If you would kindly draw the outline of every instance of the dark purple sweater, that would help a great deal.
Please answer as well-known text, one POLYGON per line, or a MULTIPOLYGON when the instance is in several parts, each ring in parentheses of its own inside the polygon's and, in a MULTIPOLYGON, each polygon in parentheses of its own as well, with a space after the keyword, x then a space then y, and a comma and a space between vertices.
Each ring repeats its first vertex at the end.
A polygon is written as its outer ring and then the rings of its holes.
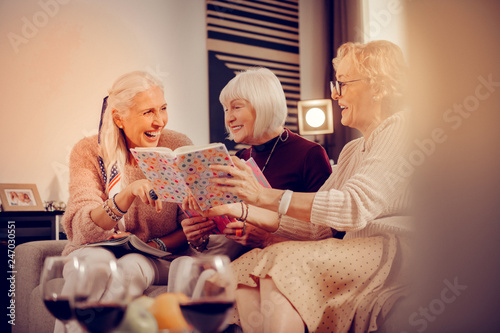
MULTIPOLYGON (((297 192, 316 192, 324 183, 328 178, 332 171, 328 156, 326 152, 322 146, 314 142, 308 140, 286 129, 289 136, 287 140, 278 142, 264 171, 264 174, 273 189, 287 189, 297 192)), ((240 158, 246 160, 251 156, 262 170, 271 152, 276 141, 276 137, 263 144, 240 150, 235 154, 240 158)), ((286 139, 286 133, 281 136, 286 139)))

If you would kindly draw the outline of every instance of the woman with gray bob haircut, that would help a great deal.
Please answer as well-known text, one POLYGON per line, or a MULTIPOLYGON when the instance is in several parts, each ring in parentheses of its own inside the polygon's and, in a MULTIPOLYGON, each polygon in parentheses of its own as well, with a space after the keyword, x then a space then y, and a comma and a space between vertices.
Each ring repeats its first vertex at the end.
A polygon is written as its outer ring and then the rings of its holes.
MULTIPOLYGON (((252 136, 256 140, 269 136, 277 132, 282 133, 287 115, 287 106, 285 94, 279 80, 273 72, 266 68, 262 68, 256 67, 239 73, 222 89, 219 99, 225 110, 235 100, 241 99, 248 101, 255 111, 255 122, 252 136)), ((228 139, 235 140, 234 134, 226 121, 226 129, 229 134, 228 139)))
MULTIPOLYGON (((316 192, 331 173, 330 161, 323 147, 296 134, 284 127, 287 114, 287 100, 279 79, 272 71, 266 68, 256 67, 237 73, 222 90, 219 98, 224 110, 226 128, 230 138, 236 142, 251 145, 249 148, 239 150, 235 155, 246 160, 253 158, 265 176, 272 188, 306 192, 316 192)), ((224 230, 225 238, 218 235, 210 235, 215 225, 211 221, 198 217, 184 220, 182 224, 188 240, 197 249, 203 251, 208 246, 208 252, 215 253, 215 248, 223 244, 221 253, 228 254, 232 259, 251 248, 263 248, 271 244, 293 239, 320 239, 332 236, 331 228, 309 224, 302 225, 303 229, 292 234, 275 234, 239 221, 229 223, 224 230)))

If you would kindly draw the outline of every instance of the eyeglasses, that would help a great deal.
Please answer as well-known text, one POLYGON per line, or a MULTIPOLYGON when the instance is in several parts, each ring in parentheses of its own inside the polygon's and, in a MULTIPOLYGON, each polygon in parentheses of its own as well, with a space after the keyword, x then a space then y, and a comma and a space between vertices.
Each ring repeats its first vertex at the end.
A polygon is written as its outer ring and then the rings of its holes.
POLYGON ((334 90, 335 89, 338 95, 338 96, 342 96, 341 87, 348 83, 355 82, 363 80, 364 79, 358 79, 356 80, 352 80, 343 82, 339 81, 335 81, 335 83, 334 85, 334 81, 330 81, 331 94, 334 90))

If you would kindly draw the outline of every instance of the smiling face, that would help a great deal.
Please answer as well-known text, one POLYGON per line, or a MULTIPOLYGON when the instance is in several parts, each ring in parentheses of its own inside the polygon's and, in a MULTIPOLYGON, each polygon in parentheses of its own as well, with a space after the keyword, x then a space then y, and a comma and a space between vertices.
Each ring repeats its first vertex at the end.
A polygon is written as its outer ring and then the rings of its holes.
POLYGON ((254 144, 255 139, 254 136, 254 128, 256 117, 256 112, 249 102, 243 99, 236 99, 229 102, 229 105, 225 106, 224 110, 225 112, 225 121, 236 143, 254 144))
POLYGON ((163 129, 166 125, 168 121, 167 106, 163 92, 159 87, 155 86, 148 89, 135 95, 133 99, 132 107, 121 116, 115 109, 113 112, 114 121, 118 127, 122 129, 125 134, 128 148, 143 147, 156 147, 163 129))
POLYGON ((380 101, 374 99, 375 95, 367 80, 358 71, 354 65, 351 57, 344 57, 337 66, 336 75, 337 81, 345 82, 347 81, 363 79, 359 81, 344 84, 341 88, 342 96, 339 96, 334 88, 331 98, 337 100, 342 112, 341 123, 346 126, 360 130, 366 138, 374 127, 379 124, 380 106, 380 101))

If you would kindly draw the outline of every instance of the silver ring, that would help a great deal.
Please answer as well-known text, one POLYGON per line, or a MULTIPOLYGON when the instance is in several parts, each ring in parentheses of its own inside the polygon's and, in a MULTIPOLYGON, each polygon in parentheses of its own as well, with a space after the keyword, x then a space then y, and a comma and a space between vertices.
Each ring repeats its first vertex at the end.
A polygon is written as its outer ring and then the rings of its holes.
POLYGON ((149 192, 149 194, 151 198, 151 199, 156 200, 158 199, 158 197, 154 190, 152 188, 149 192))

